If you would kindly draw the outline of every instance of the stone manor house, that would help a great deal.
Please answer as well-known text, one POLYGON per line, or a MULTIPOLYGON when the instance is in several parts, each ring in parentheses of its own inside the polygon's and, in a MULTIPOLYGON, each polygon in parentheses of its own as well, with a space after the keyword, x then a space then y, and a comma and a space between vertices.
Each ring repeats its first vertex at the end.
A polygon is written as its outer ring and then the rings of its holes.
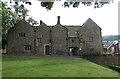
POLYGON ((8 54, 17 54, 34 55, 78 55, 83 51, 90 52, 95 51, 99 51, 99 52, 103 51, 102 42, 101 29, 90 17, 84 24, 80 26, 68 25, 61 25, 60 20, 60 16, 58 16, 57 19, 57 24, 53 26, 49 26, 44 23, 45 22, 40 21, 40 25, 38 26, 33 26, 28 23, 24 20, 19 21, 15 26, 9 29, 8 34, 8 41, 7 45, 6 50, 8 54))

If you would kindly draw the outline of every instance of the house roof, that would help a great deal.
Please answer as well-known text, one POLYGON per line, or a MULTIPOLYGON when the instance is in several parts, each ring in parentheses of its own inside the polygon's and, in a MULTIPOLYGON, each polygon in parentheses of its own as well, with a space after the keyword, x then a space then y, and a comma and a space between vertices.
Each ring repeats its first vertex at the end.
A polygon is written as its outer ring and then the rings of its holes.
POLYGON ((105 48, 109 48, 113 43, 113 41, 103 41, 103 47, 105 48))
POLYGON ((13 26, 9 29, 8 28, 8 33, 11 29, 15 28, 19 23, 25 24, 24 23, 29 25, 30 27, 34 27, 32 26, 27 22, 25 22, 27 21, 23 19, 21 20, 20 20, 13 26))
POLYGON ((85 23, 84 22, 82 26, 86 25, 85 24, 89 25, 94 24, 100 28, 101 31, 102 29, 90 18, 88 18, 85 23))
MULTIPOLYGON (((77 37, 78 35, 77 31, 82 27, 79 25, 60 25, 64 27, 68 30, 68 37, 77 37)), ((55 26, 49 26, 51 28, 55 26)))
POLYGON ((116 41, 103 41, 103 45, 105 45, 103 47, 108 49, 112 47, 114 45, 118 44, 120 42, 116 41))

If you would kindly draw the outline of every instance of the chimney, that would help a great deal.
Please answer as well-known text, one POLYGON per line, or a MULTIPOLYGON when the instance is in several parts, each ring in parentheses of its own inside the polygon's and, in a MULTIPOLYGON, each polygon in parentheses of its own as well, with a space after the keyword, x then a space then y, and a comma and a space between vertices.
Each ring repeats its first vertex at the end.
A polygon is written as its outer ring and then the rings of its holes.
POLYGON ((42 24, 42 20, 40 20, 40 26, 42 24))
POLYGON ((57 23, 58 24, 60 24, 60 16, 57 16, 57 20, 58 18, 57 23))

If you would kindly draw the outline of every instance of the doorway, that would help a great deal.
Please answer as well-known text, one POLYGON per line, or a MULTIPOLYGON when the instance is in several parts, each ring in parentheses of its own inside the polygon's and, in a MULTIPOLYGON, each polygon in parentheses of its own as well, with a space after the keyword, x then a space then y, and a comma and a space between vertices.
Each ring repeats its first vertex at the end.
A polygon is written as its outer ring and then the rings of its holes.
POLYGON ((76 48, 74 47, 69 47, 69 56, 73 55, 73 56, 77 55, 76 52, 76 48))
POLYGON ((50 50, 49 52, 50 49, 50 46, 49 45, 45 45, 44 53, 45 55, 49 55, 50 54, 50 50))

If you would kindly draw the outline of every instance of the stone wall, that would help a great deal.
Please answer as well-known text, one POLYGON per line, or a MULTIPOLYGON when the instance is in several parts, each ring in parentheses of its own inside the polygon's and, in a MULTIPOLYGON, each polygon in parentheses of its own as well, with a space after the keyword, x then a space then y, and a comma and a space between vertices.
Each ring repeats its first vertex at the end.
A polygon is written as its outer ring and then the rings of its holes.
POLYGON ((49 50, 49 52, 47 53, 54 55, 68 55, 69 51, 70 46, 71 47, 75 48, 76 51, 74 52, 80 53, 82 53, 81 52, 80 48, 87 53, 88 52, 95 51, 99 51, 99 52, 103 51, 102 42, 101 32, 101 28, 92 20, 90 18, 81 26, 65 26, 60 24, 60 22, 54 26, 47 26, 44 22, 43 24, 42 20, 39 26, 32 26, 24 20, 22 20, 19 22, 13 27, 8 31, 8 40, 7 49, 7 53, 12 54, 12 53, 15 54, 15 53, 18 54, 22 53, 23 54, 33 54, 42 55, 46 55, 46 52, 44 52, 49 50), (25 33, 20 36, 19 37, 19 33, 25 33), (27 45, 32 46, 26 48, 26 44, 27 45), (29 51, 27 50, 26 52, 25 48, 27 49, 31 49, 29 51), (46 46, 50 47, 48 48, 50 49, 46 49, 46 46), (25 37, 24 35, 25 34, 25 37))
POLYGON ((19 22, 13 27, 8 31, 8 37, 7 41, 8 41, 6 49, 8 50, 6 50, 8 54, 21 54, 19 53, 23 54, 27 53, 25 54, 33 54, 34 52, 34 30, 32 26, 28 24, 25 20, 22 20, 19 22), (25 49, 25 45, 30 45, 31 46, 30 50, 31 49, 30 51, 26 51, 25 49), (23 34, 20 34, 21 33, 23 34))
POLYGON ((55 25, 52 29, 52 52, 53 54, 64 55, 67 53, 67 29, 63 26, 59 24, 55 25))
POLYGON ((36 54, 41 55, 45 55, 45 46, 48 45, 51 47, 51 41, 50 43, 51 39, 51 37, 50 33, 51 35, 50 30, 51 30, 50 27, 49 27, 44 23, 42 21, 42 24, 36 28, 36 34, 35 32, 36 36, 35 39, 36 37, 36 54))

